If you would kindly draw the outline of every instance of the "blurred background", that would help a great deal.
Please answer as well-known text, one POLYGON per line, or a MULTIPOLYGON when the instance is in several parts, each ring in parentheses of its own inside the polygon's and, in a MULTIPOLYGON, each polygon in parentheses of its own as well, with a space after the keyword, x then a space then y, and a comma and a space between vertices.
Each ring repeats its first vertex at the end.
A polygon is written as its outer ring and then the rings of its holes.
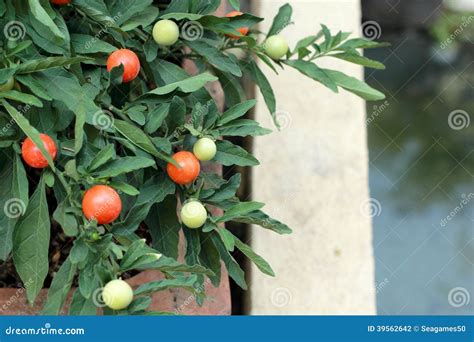
POLYGON ((366 56, 385 62, 387 69, 382 71, 365 70, 365 79, 372 85, 383 89, 388 98, 384 103, 367 105, 367 122, 370 171, 369 175, 371 196, 374 207, 373 217, 374 249, 376 263, 377 309, 379 314, 472 314, 474 306, 471 296, 474 292, 474 121, 474 0, 426 1, 362 0, 362 28, 364 35, 391 43, 391 48, 366 51, 366 56))

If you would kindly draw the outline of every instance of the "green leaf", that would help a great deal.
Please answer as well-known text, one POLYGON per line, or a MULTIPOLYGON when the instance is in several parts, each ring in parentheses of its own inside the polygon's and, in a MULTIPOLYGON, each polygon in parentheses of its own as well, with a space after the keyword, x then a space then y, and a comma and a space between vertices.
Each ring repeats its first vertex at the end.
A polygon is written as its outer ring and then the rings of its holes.
POLYGON ((219 234, 221 238, 223 243, 227 250, 231 252, 234 251, 235 243, 234 235, 224 228, 217 228, 216 230, 219 234))
POLYGON ((18 154, 9 150, 0 151, 0 159, 11 161, 3 164, 0 168, 0 209, 13 214, 11 215, 0 215, 0 260, 6 260, 12 248, 12 236, 14 227, 19 217, 24 214, 28 204, 28 181, 23 164, 18 154))
POLYGON ((390 46, 390 44, 386 43, 382 43, 367 39, 363 38, 354 38, 356 39, 351 39, 346 41, 337 47, 337 50, 343 50, 364 49, 368 49, 384 47, 390 46))
POLYGON ((253 60, 250 60, 248 63, 244 64, 245 69, 247 73, 256 84, 258 86, 266 104, 274 120, 274 122, 278 127, 278 121, 277 123, 275 114, 276 110, 276 101, 274 93, 270 83, 264 74, 253 60))
POLYGON ((138 228, 138 227, 146 218, 153 204, 162 202, 167 196, 173 194, 175 191, 175 186, 168 176, 163 173, 159 173, 146 181, 144 185, 140 189, 140 193, 137 199, 123 221, 114 225, 114 234, 127 237, 138 228))
POLYGON ((219 286, 221 278, 221 261, 219 253, 211 239, 208 234, 201 231, 200 233, 201 237, 200 239, 201 243, 201 249, 199 257, 200 264, 209 269, 215 273, 215 275, 209 277, 212 283, 215 287, 219 286))
POLYGON ((194 285, 197 280, 196 274, 188 277, 178 277, 174 279, 164 279, 162 280, 149 282, 144 284, 139 287, 134 291, 134 295, 136 296, 152 294, 156 292, 166 290, 172 288, 185 288, 194 293, 194 285))
POLYGON ((247 290, 247 285, 245 279, 244 272, 239 265, 235 260, 229 253, 225 247, 218 233, 213 231, 210 236, 221 257, 228 271, 229 275, 242 289, 247 290))
POLYGON ((94 303, 92 298, 87 299, 80 293, 79 289, 76 289, 73 296, 70 309, 68 314, 75 316, 89 316, 97 314, 97 309, 94 303))
POLYGON ((33 94, 39 97, 48 101, 52 101, 52 97, 48 94, 48 90, 44 87, 37 81, 33 78, 28 75, 16 75, 15 77, 16 81, 20 82, 21 83, 30 89, 33 94))
POLYGON ((247 245, 240 240, 236 237, 234 237, 235 245, 241 252, 245 255, 258 267, 261 272, 270 276, 275 276, 275 274, 273 270, 267 261, 266 261, 260 256, 253 251, 250 246, 247 245))
POLYGON ((16 72, 18 74, 26 74, 45 70, 53 68, 61 67, 78 63, 91 60, 90 58, 81 56, 79 57, 49 57, 41 59, 33 60, 28 61, 19 65, 16 72))
POLYGON ((83 262, 87 258, 89 251, 89 250, 86 243, 85 243, 83 239, 76 239, 70 253, 69 260, 70 258, 71 263, 76 264, 83 262))
POLYGON ((115 189, 121 191, 126 194, 130 196, 135 196, 139 195, 140 191, 133 186, 129 184, 122 182, 110 182, 109 185, 115 189))
POLYGON ((141 312, 145 310, 150 306, 152 302, 152 298, 150 297, 138 297, 140 298, 135 298, 127 308, 127 311, 130 313, 141 312))
POLYGON ((64 34, 62 33, 54 22, 46 11, 42 6, 39 0, 28 0, 29 8, 33 17, 37 19, 41 24, 48 28, 51 35, 60 40, 64 40, 65 38, 64 34))
POLYGON ((76 267, 68 258, 62 265, 59 270, 54 277, 50 288, 48 291, 48 295, 47 300, 45 304, 41 313, 44 315, 59 315, 66 299, 73 282, 74 276, 76 272, 76 267))
POLYGON ((216 69, 214 69, 215 74, 218 76, 221 86, 225 94, 225 99, 227 107, 231 107, 245 100, 246 98, 245 92, 238 78, 229 73, 226 73, 216 69))
POLYGON ((156 165, 155 161, 149 158, 143 157, 123 157, 109 163, 98 169, 93 173, 96 177, 101 178, 111 178, 134 171, 144 169, 156 165))
POLYGON ((291 5, 287 4, 285 4, 279 8, 278 14, 276 15, 274 19, 271 27, 268 33, 268 36, 270 36, 278 34, 291 23, 292 12, 293 12, 291 5))
POLYGON ((240 186, 241 180, 241 175, 238 173, 231 177, 228 181, 223 184, 217 189, 208 197, 203 198, 207 202, 211 202, 218 203, 230 199, 234 197, 237 191, 240 186))
POLYGON ((145 132, 149 134, 151 134, 157 131, 162 125, 169 113, 170 105, 169 103, 162 103, 164 104, 160 104, 153 109, 148 115, 148 120, 146 123, 145 128, 145 132))
POLYGON ((180 20, 186 19, 192 21, 196 21, 202 18, 204 16, 203 15, 195 13, 178 13, 174 12, 176 13, 168 13, 164 15, 161 16, 160 19, 174 19, 179 21, 180 20))
POLYGON ((232 59, 231 55, 226 55, 219 50, 215 47, 202 40, 197 40, 195 41, 186 41, 186 45, 187 45, 198 54, 203 56, 209 63, 221 71, 228 72, 238 77, 242 77, 242 72, 238 64, 232 59))
POLYGON ((100 150, 94 158, 90 163, 88 169, 89 171, 93 171, 105 164, 110 160, 115 158, 116 157, 115 146, 112 144, 108 144, 107 146, 100 150))
POLYGON ((262 128, 256 121, 248 119, 238 119, 240 120, 235 120, 229 123, 224 125, 219 128, 217 136, 239 136, 243 137, 250 136, 259 136, 268 134, 272 132, 272 130, 266 128, 262 128))
POLYGON ((331 57, 335 57, 349 62, 367 67, 377 69, 385 69, 385 66, 381 63, 377 61, 369 59, 369 58, 362 56, 357 53, 351 52, 346 52, 344 53, 332 54, 331 57))
POLYGON ((130 269, 135 262, 141 257, 147 254, 155 253, 157 252, 150 248, 146 244, 146 239, 138 239, 133 242, 128 248, 121 261, 120 267, 123 271, 130 269))
POLYGON ((72 212, 68 212, 69 202, 66 198, 65 200, 59 203, 56 209, 53 214, 53 219, 60 224, 66 236, 76 236, 78 233, 78 224, 75 216, 72 212))
POLYGON ((338 71, 326 69, 322 69, 337 85, 357 95, 366 100, 371 101, 376 101, 385 99, 385 95, 379 91, 371 87, 364 82, 356 78, 346 75, 343 73, 338 71))
POLYGON ((162 202, 155 205, 146 218, 145 222, 152 238, 152 246, 159 251, 168 256, 177 259, 178 255, 179 233, 181 229, 181 225, 176 214, 177 203, 177 199, 175 195, 168 195, 162 202))
POLYGON ((253 224, 261 226, 263 228, 271 230, 279 234, 291 234, 292 230, 286 225, 270 217, 262 211, 257 210, 238 217, 233 218, 232 221, 248 224, 253 224))
POLYGON ((7 92, 0 92, 0 97, 1 97, 13 100, 19 102, 31 105, 38 107, 43 107, 43 105, 41 101, 35 96, 16 91, 17 90, 11 90, 7 92))
POLYGON ((168 162, 175 163, 171 157, 165 155, 157 150, 150 138, 143 131, 137 127, 125 121, 119 120, 114 120, 114 126, 120 134, 121 134, 126 138, 132 143, 143 150, 158 158, 168 162))
POLYGON ((219 217, 216 222, 219 223, 226 222, 234 219, 234 218, 242 216, 253 211, 255 211, 261 209, 264 205, 263 203, 255 202, 239 202, 237 203, 226 210, 223 216, 219 217))
MULTIPOLYGON (((79 278, 79 290, 82 296, 86 298, 91 298, 92 294, 99 288, 99 278, 95 271, 94 264, 89 261, 84 268, 80 271, 79 278)), ((90 260, 94 258, 94 257, 87 259, 90 260)))
POLYGON ((152 94, 163 95, 168 94, 176 90, 178 90, 184 93, 190 93, 194 92, 203 87, 209 82, 216 81, 217 77, 213 76, 209 73, 205 72, 196 76, 193 76, 181 81, 176 82, 154 89, 146 94, 152 94))
POLYGON ((312 62, 300 60, 289 60, 283 62, 299 71, 303 74, 313 79, 314 80, 319 82, 330 89, 337 94, 338 91, 336 82, 322 69, 312 62))
POLYGON ((228 141, 217 140, 216 142, 217 148, 217 152, 214 161, 226 166, 238 165, 241 166, 251 166, 260 165, 257 159, 245 150, 239 146, 235 145, 228 141))
POLYGON ((219 125, 223 125, 236 119, 246 114, 249 110, 255 106, 256 102, 256 100, 249 100, 242 103, 238 104, 234 106, 228 110, 220 117, 219 121, 219 125))
POLYGON ((240 11, 240 0, 229 0, 230 5, 235 9, 235 10, 240 11))
POLYGON ((185 259, 186 263, 192 265, 199 264, 199 258, 198 258, 201 248, 200 238, 199 231, 190 229, 183 230, 186 242, 186 250, 185 259))
POLYGON ((149 6, 145 10, 140 12, 136 12, 132 17, 122 24, 121 29, 124 31, 130 31, 140 26, 144 28, 150 25, 155 22, 159 14, 159 10, 157 7, 149 6))
POLYGON ((71 43, 73 48, 76 53, 81 54, 106 53, 111 53, 118 49, 114 46, 98 38, 89 35, 81 34, 73 33, 75 34, 71 34, 71 43))
POLYGON ((2 102, 5 108, 17 124, 22 130, 34 143, 41 151, 43 155, 46 159, 50 167, 55 170, 54 162, 49 154, 46 150, 42 141, 40 137, 40 133, 30 124, 28 120, 13 107, 7 102, 3 100, 2 102))
POLYGON ((165 256, 162 256, 160 259, 152 263, 146 264, 136 268, 139 270, 154 269, 159 270, 163 272, 188 272, 198 274, 213 275, 213 272, 204 267, 200 265, 188 265, 180 263, 173 259, 165 256))
POLYGON ((50 234, 50 221, 44 179, 42 178, 30 200, 25 213, 17 223, 13 235, 13 260, 17 271, 24 284, 28 284, 26 290, 28 301, 33 304, 42 287, 49 270, 49 261, 48 254, 50 234))

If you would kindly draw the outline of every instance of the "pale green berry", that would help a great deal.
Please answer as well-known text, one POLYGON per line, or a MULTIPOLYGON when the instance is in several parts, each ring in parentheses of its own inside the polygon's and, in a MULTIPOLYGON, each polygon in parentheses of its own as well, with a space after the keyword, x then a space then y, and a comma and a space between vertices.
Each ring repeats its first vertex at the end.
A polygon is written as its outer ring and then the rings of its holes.
POLYGON ((111 281, 107 283, 103 289, 102 293, 102 297, 105 304, 110 308, 114 310, 120 310, 124 309, 129 306, 133 299, 133 291, 130 285, 124 281, 119 279, 111 281))
POLYGON ((206 222, 207 216, 207 212, 205 208, 201 202, 197 201, 191 201, 185 204, 184 204, 181 210, 180 215, 182 223, 189 228, 198 228, 202 226, 206 222))
POLYGON ((194 144, 193 148, 193 152, 194 154, 199 160, 204 161, 208 161, 214 158, 215 154, 216 156, 217 148, 215 143, 212 139, 205 137, 200 139, 194 144))
POLYGON ((161 20, 156 22, 153 28, 153 37, 156 43, 163 46, 170 46, 174 44, 178 41, 180 33, 178 25, 174 22, 170 20, 161 20))
POLYGON ((288 53, 289 47, 287 42, 285 38, 279 35, 274 35, 267 38, 267 39, 264 44, 265 53, 270 57, 275 60, 279 60, 280 59, 288 53))

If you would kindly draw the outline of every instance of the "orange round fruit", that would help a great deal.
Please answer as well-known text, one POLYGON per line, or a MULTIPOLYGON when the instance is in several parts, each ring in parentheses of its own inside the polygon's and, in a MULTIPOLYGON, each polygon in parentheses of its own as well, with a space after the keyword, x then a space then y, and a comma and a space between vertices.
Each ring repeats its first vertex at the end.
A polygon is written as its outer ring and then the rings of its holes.
MULTIPOLYGON (((30 138, 26 138, 22 145, 22 157, 25 162, 30 166, 34 168, 46 168, 48 165, 47 159, 45 158, 40 149, 34 143, 30 138)), ((45 134, 40 134, 40 137, 46 150, 53 160, 57 157, 57 146, 52 138, 45 134)))
POLYGON ((114 52, 108 57, 107 64, 107 70, 110 72, 113 68, 118 66, 123 65, 123 82, 126 83, 131 81, 135 79, 138 75, 140 71, 140 62, 138 56, 132 51, 128 49, 119 49, 114 52))
POLYGON ((186 151, 182 151, 173 155, 172 157, 179 166, 179 168, 171 163, 168 163, 167 168, 167 172, 170 178, 176 183, 181 185, 185 185, 193 182, 198 176, 200 172, 200 165, 198 160, 194 154, 190 152, 186 151))
MULTIPOLYGON (((238 11, 233 11, 226 14, 227 19, 228 18, 239 16, 243 14, 242 12, 238 11)), ((241 27, 236 30, 243 36, 247 35, 249 31, 249 28, 247 27, 241 27)), ((240 38, 241 37, 231 34, 227 34, 227 36, 231 38, 236 39, 240 38)))
POLYGON ((70 0, 51 0, 51 4, 52 3, 56 5, 66 5, 70 3, 72 1, 70 0))
POLYGON ((122 202, 118 193, 111 187, 104 185, 96 185, 85 192, 82 203, 82 209, 85 216, 88 220, 95 220, 99 224, 110 224, 118 218, 122 209, 122 202))

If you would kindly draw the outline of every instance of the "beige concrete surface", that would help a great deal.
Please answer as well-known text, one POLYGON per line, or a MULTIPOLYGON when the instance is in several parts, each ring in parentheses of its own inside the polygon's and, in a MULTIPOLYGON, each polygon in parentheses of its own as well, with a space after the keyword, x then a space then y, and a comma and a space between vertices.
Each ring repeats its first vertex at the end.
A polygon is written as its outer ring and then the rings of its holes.
MULTIPOLYGON (((280 236, 258 227, 252 227, 251 244, 257 252, 266 258, 275 269, 277 277, 273 278, 263 275, 254 267, 251 273, 251 287, 247 298, 248 314, 375 314, 374 268, 370 217, 360 209, 369 203, 368 180, 368 157, 365 122, 365 103, 356 96, 342 90, 337 95, 319 84, 290 69, 275 76, 266 66, 262 65, 272 84, 278 100, 277 109, 283 131, 255 139, 254 152, 262 164, 253 171, 253 198, 266 203, 266 211, 294 228, 294 235, 280 236)), ((318 32, 320 23, 324 23, 334 30, 353 31, 356 36, 360 31, 360 5, 358 0, 292 0, 295 24, 282 31, 293 47, 300 38, 318 32)), ((264 0, 254 2, 256 13, 267 18, 261 28, 266 31, 279 7, 288 1, 264 0)), ((337 60, 323 60, 320 64, 362 78, 362 69, 337 60)), ((267 127, 272 127, 270 117, 260 94, 255 117, 267 127)))

